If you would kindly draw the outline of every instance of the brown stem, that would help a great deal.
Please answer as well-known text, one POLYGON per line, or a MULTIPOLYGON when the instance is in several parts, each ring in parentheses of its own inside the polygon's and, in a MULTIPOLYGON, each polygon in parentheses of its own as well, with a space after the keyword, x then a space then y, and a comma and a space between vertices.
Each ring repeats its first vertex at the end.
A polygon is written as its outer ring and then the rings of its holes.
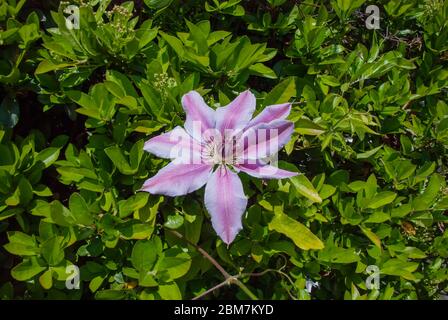
POLYGON ((241 281, 239 281, 237 276, 233 276, 228 273, 217 261, 204 250, 199 246, 190 241, 177 231, 166 229, 167 230, 178 238, 183 240, 193 246, 208 260, 219 270, 224 277, 225 281, 210 289, 196 298, 203 296, 207 293, 207 294, 220 287, 226 284, 235 284, 241 288, 252 300, 259 300, 241 281))
POLYGON ((176 231, 172 230, 167 230, 177 237, 187 242, 191 245, 193 246, 208 260, 219 270, 226 280, 227 280, 232 277, 218 262, 203 249, 197 245, 185 238, 183 235, 176 231))

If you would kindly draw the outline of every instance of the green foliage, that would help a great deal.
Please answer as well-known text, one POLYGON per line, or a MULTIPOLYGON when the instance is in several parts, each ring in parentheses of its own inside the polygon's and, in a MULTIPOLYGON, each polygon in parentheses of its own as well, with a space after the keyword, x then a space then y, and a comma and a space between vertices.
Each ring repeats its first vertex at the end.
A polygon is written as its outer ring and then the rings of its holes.
POLYGON ((435 299, 448 290, 448 186, 448 1, 400 0, 379 1, 381 30, 368 30, 365 25, 367 2, 361 0, 307 1, 181 1, 173 0, 128 1, 116 6, 111 0, 74 1, 80 5, 80 29, 68 29, 64 4, 3 0, 0 4, 0 266, 0 298, 5 299, 29 298, 34 299, 191 299, 225 280, 204 251, 244 286, 224 286, 206 298, 248 298, 248 291, 263 299, 435 299), (266 106, 291 101, 291 119, 295 124, 294 136, 279 155, 279 167, 302 173, 292 179, 262 181, 240 173, 249 200, 242 231, 228 248, 215 234, 202 201, 202 190, 184 197, 168 198, 139 191, 143 183, 167 163, 142 151, 145 140, 183 124, 185 117, 180 101, 183 94, 196 89, 212 107, 223 106, 248 87, 257 96, 257 114, 266 106), (66 289, 67 267, 74 265, 80 267, 80 290, 66 289), (371 289, 365 284, 371 264, 380 269, 380 288, 371 289), (310 292, 306 289, 308 279, 320 284, 310 292))

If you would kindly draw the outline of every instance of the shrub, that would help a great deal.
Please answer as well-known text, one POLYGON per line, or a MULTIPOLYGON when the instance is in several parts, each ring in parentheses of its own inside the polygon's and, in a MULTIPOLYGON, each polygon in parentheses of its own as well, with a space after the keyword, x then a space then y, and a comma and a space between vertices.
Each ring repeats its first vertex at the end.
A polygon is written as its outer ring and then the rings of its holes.
POLYGON ((204 294, 205 298, 324 299, 437 299, 447 291, 448 221, 447 155, 448 141, 448 2, 435 0, 378 1, 380 29, 367 29, 365 20, 372 19, 364 0, 305 1, 265 0, 198 1, 162 0, 129 1, 79 0, 69 3, 4 0, 0 3, 0 190, 0 298, 5 299, 190 299, 204 294), (204 205, 204 188, 185 196, 169 197, 140 191, 143 184, 169 162, 143 151, 146 140, 184 124, 185 117, 180 98, 192 90, 198 91, 212 108, 225 106, 247 88, 256 96, 256 115, 268 106, 289 102, 293 105, 288 119, 294 123, 292 137, 279 154, 279 167, 301 174, 282 180, 260 180, 240 172, 243 188, 248 199, 241 230, 230 245, 223 242, 212 228, 210 216, 204 205), (206 292, 226 280, 233 285, 206 292), (79 28, 67 22, 71 13, 79 23, 79 28), (370 286, 374 277, 379 275, 378 286, 370 286))

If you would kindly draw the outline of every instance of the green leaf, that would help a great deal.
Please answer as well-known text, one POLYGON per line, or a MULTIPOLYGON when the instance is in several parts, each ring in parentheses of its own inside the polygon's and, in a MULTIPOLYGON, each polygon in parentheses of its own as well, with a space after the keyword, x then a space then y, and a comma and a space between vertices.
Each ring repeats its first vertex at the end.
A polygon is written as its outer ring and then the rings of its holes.
POLYGON ((139 167, 144 151, 144 141, 142 140, 138 140, 132 147, 129 154, 130 166, 132 169, 137 171, 139 167))
POLYGON ((427 257, 427 254, 426 254, 421 250, 415 247, 406 247, 404 251, 403 252, 408 258, 413 259, 423 259, 427 257))
POLYGON ((160 124, 159 122, 148 120, 141 120, 134 122, 131 126, 132 130, 136 132, 143 133, 144 133, 148 135, 158 131, 166 125, 164 124, 160 124))
POLYGON ((26 206, 33 198, 33 190, 31 185, 27 179, 23 176, 21 176, 17 187, 14 193, 9 197, 5 200, 5 203, 10 206, 16 206, 20 204, 22 206, 26 206))
POLYGON ((185 230, 185 237, 190 241, 196 244, 199 240, 201 236, 201 231, 203 223, 204 217, 202 213, 202 209, 200 205, 197 201, 190 201, 183 204, 183 211, 185 215, 185 220, 184 224, 185 230))
POLYGON ((381 243, 381 241, 379 237, 373 232, 368 228, 361 226, 360 227, 361 229, 364 234, 371 240, 373 244, 379 248, 381 250, 382 250, 381 243))
POLYGON ((93 218, 89 208, 84 199, 79 193, 74 193, 70 196, 69 201, 69 208, 74 217, 79 224, 87 226, 92 225, 93 221, 93 218))
POLYGON ((143 271, 139 273, 138 281, 139 285, 143 287, 156 287, 159 285, 155 278, 155 276, 154 272, 150 271, 143 271))
POLYGON ((0 221, 4 220, 17 214, 19 214, 23 212, 25 210, 22 208, 13 208, 4 211, 0 213, 0 221))
POLYGON ((418 266, 418 262, 413 262, 403 261, 399 259, 390 259, 383 264, 380 269, 381 274, 391 275, 403 277, 404 279, 411 280, 417 280, 417 277, 413 273, 417 270, 418 266))
POLYGON ((72 214, 69 209, 68 209, 57 200, 56 200, 52 202, 51 203, 48 208, 43 207, 46 217, 49 213, 49 218, 55 223, 62 226, 70 226, 74 224, 76 224, 76 220, 74 216, 72 214), (49 212, 48 211, 49 208, 49 212))
POLYGON ((135 174, 137 171, 137 169, 132 169, 127 159, 124 155, 121 148, 118 146, 113 146, 109 147, 104 150, 107 155, 111 160, 116 167, 122 174, 129 175, 135 174))
POLYGON ((305 175, 301 174, 300 175, 290 178, 290 180, 297 191, 300 194, 306 197, 312 201, 315 202, 321 203, 323 201, 322 200, 312 184, 305 175))
MULTIPOLYGON (((145 24, 144 22, 142 26, 139 30, 138 28, 136 35, 139 40, 139 49, 143 48, 149 43, 157 36, 158 30, 156 29, 152 29, 144 25, 145 24)), ((151 20, 146 20, 149 21, 151 20)))
POLYGON ((12 300, 14 297, 14 289, 11 283, 12 282, 5 282, 0 288, 0 300, 12 300))
POLYGON ((287 102, 296 95, 296 91, 295 78, 293 77, 289 77, 274 87, 274 89, 268 94, 264 100, 264 104, 265 106, 278 104, 287 102))
POLYGON ((12 231, 7 233, 8 238, 9 242, 4 247, 9 253, 22 256, 31 255, 36 255, 40 251, 34 238, 22 232, 18 231, 12 231))
POLYGON ((102 275, 98 275, 91 280, 89 284, 89 288, 91 292, 95 292, 100 288, 106 277, 102 275))
POLYGON ((162 299, 165 300, 181 300, 182 296, 180 291, 176 283, 172 282, 167 284, 159 285, 158 292, 162 299))
POLYGON ((424 190, 424 192, 413 199, 412 204, 415 210, 424 210, 429 208, 433 205, 441 187, 444 181, 442 177, 438 174, 432 174, 427 185, 424 190))
POLYGON ((64 245, 63 247, 64 238, 60 236, 54 236, 43 243, 41 247, 41 251, 42 255, 47 262, 50 266, 55 266, 57 265, 64 260, 64 245))
POLYGON ((138 98, 139 97, 132 83, 127 76, 117 71, 111 70, 107 70, 106 75, 106 79, 118 85, 121 90, 125 93, 121 96, 126 96, 124 95, 130 96, 134 98, 138 98))
POLYGON ((125 240, 126 239, 146 239, 151 236, 154 230, 154 227, 150 224, 143 223, 139 223, 138 220, 131 220, 121 224, 120 225, 118 229, 125 240))
POLYGON ((187 20, 185 20, 188 28, 189 28, 190 32, 190 38, 194 41, 197 46, 198 50, 198 54, 203 56, 204 55, 208 52, 207 35, 202 31, 202 29, 194 24, 187 20))
POLYGON ((367 206, 367 208, 374 209, 381 207, 390 203, 393 202, 397 195, 396 193, 389 191, 384 191, 375 195, 369 202, 367 206))
POLYGON ((60 150, 60 148, 50 147, 39 152, 39 153, 36 158, 36 161, 40 161, 43 163, 45 168, 47 168, 57 160, 59 156, 60 150))
POLYGON ((98 108, 95 103, 94 99, 90 96, 80 91, 71 90, 64 93, 67 95, 68 99, 69 98, 84 108, 90 110, 97 112, 98 112, 98 108))
POLYGON ((19 33, 20 37, 23 41, 24 45, 19 47, 24 47, 22 48, 28 47, 29 44, 34 41, 40 38, 40 32, 38 28, 38 25, 34 24, 25 24, 19 29, 19 33))
POLYGON ((176 215, 170 215, 167 217, 167 221, 164 224, 165 227, 172 229, 176 229, 182 226, 184 222, 184 218, 180 215, 178 214, 174 214, 176 215))
POLYGON ((51 71, 53 71, 67 68, 68 67, 76 65, 72 63, 64 63, 54 64, 51 62, 47 60, 42 60, 44 61, 41 61, 36 69, 35 74, 36 75, 47 73, 51 71))
POLYGON ((32 278, 47 268, 44 266, 39 265, 39 264, 35 258, 32 258, 28 260, 25 260, 17 265, 11 270, 11 274, 13 278, 19 281, 25 281, 32 278))
POLYGON ((177 55, 181 58, 183 58, 184 54, 184 50, 182 42, 177 38, 173 36, 167 34, 163 32, 161 32, 159 33, 166 42, 170 45, 177 55))
POLYGON ((25 177, 21 177, 19 181, 18 187, 20 191, 20 203, 22 206, 26 206, 33 198, 33 191, 32 187, 30 183, 25 177))
POLYGON ((285 235, 291 239, 295 244, 295 245, 304 250, 315 249, 320 249, 324 248, 324 245, 320 239, 316 236, 305 226, 299 222, 291 218, 285 214, 276 214, 272 220, 268 225, 269 229, 274 230, 285 235))
POLYGON ((39 282, 42 286, 44 289, 49 290, 53 286, 53 282, 52 273, 51 269, 49 269, 43 273, 39 278, 39 282))
POLYGON ((318 76, 318 78, 324 85, 333 86, 331 87, 339 86, 340 84, 339 80, 336 77, 328 75, 321 75, 323 76, 318 76))
POLYGON ((65 179, 70 180, 76 182, 78 182, 85 178, 96 179, 97 179, 97 177, 95 173, 91 170, 85 168, 67 167, 60 167, 56 169, 61 175, 65 179))
POLYGON ((374 148, 370 150, 366 151, 362 153, 358 153, 356 156, 357 159, 366 159, 371 157, 377 153, 383 146, 384 145, 380 145, 380 146, 374 148))
POLYGON ((318 258, 321 261, 332 263, 336 263, 347 264, 356 262, 360 260, 360 257, 356 253, 353 248, 348 249, 334 246, 332 245, 327 245, 323 250, 319 251, 318 258))
POLYGON ((163 108, 161 108, 162 102, 160 96, 160 95, 157 90, 147 83, 147 82, 142 81, 137 84, 140 89, 144 99, 149 107, 149 109, 146 108, 146 104, 145 105, 145 109, 146 109, 148 114, 152 114, 158 117, 162 114, 163 110, 163 108))
POLYGON ((124 218, 128 216, 137 210, 141 209, 142 208, 147 204, 149 196, 149 193, 145 192, 140 192, 132 196, 128 199, 119 201, 119 214, 120 218, 124 218))
POLYGON ((250 66, 249 69, 251 72, 253 74, 258 76, 267 78, 271 79, 275 79, 278 77, 277 76, 274 71, 270 68, 261 63, 257 63, 255 64, 250 66))
POLYGON ((177 248, 170 248, 164 252, 163 257, 158 266, 158 271, 161 272, 160 277, 166 281, 174 280, 181 277, 187 273, 190 268, 191 264, 191 258, 189 254, 177 248))
POLYGON ((157 259, 159 252, 157 243, 153 240, 141 240, 136 242, 132 250, 131 257, 131 262, 134 267, 140 272, 144 272, 151 271, 153 266, 157 259))
POLYGON ((316 136, 321 134, 325 132, 325 129, 310 120, 305 118, 302 118, 295 122, 295 131, 298 133, 308 135, 312 135, 316 136))
POLYGON ((127 295, 128 290, 123 290, 105 289, 107 290, 103 290, 96 292, 95 297, 95 299, 102 300, 116 300, 125 299, 127 295))
POLYGON ((161 9, 170 5, 173 0, 144 0, 145 3, 149 8, 154 9, 161 9))

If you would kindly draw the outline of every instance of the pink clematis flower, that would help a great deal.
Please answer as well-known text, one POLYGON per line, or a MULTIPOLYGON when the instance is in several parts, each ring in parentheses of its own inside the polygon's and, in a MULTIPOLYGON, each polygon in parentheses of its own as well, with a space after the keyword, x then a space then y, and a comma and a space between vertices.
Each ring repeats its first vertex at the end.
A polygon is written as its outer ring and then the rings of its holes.
POLYGON ((144 150, 163 158, 173 160, 143 184, 142 191, 170 196, 181 196, 197 190, 205 185, 205 205, 211 217, 212 225, 219 236, 226 244, 230 244, 242 228, 242 216, 246 210, 247 202, 242 183, 237 173, 241 171, 258 178, 267 179, 273 178, 278 179, 288 178, 297 175, 297 173, 280 169, 270 164, 265 160, 274 155, 289 141, 294 128, 293 123, 284 119, 289 115, 291 107, 289 103, 269 106, 252 119, 256 104, 255 96, 248 90, 242 93, 229 104, 214 110, 208 106, 196 91, 191 91, 182 97, 182 104, 186 114, 185 128, 177 127, 171 131, 155 137, 145 143, 144 150))

